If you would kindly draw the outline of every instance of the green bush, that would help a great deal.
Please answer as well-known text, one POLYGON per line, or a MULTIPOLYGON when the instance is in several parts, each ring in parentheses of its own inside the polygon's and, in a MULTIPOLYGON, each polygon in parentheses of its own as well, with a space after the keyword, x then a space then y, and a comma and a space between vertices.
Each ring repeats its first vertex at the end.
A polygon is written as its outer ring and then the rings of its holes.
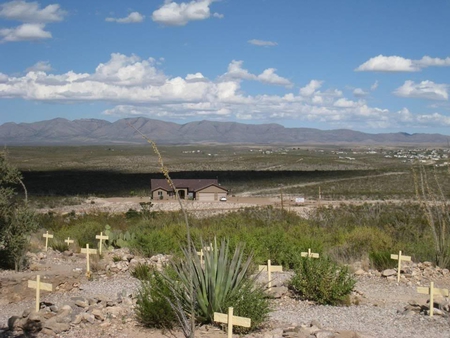
POLYGON ((175 327, 177 318, 171 304, 175 302, 174 296, 169 284, 165 276, 155 270, 151 271, 145 269, 146 273, 150 273, 145 276, 142 273, 144 269, 139 268, 139 273, 140 277, 144 277, 139 290, 135 311, 138 319, 144 326, 162 329, 166 329, 170 330, 175 327))
POLYGON ((293 276, 289 282, 289 287, 294 293, 298 297, 302 299, 314 301, 320 304, 338 305, 343 303, 350 294, 353 289, 356 282, 351 276, 346 266, 339 266, 327 258, 322 258, 318 259, 304 259, 300 260, 293 276))
POLYGON ((153 275, 153 269, 149 266, 146 264, 139 263, 131 272, 131 274, 133 277, 138 279, 142 281, 147 281, 151 279, 153 275))

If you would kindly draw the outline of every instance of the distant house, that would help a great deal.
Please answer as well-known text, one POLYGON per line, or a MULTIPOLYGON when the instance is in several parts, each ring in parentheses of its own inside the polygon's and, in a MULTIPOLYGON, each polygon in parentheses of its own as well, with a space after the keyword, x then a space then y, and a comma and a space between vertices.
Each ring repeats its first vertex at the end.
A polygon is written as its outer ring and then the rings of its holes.
MULTIPOLYGON (((227 193, 227 189, 219 185, 217 179, 173 179, 173 184, 174 182, 176 192, 181 199, 192 199, 200 201, 219 201, 221 197, 226 197, 227 193)), ((151 179, 151 199, 175 199, 174 190, 165 179, 151 179)))

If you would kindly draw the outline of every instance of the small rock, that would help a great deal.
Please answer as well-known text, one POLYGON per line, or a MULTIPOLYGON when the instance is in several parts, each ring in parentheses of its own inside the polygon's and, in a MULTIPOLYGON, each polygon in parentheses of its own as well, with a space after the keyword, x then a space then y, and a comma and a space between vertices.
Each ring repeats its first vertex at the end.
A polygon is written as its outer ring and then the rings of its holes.
POLYGON ((382 274, 383 277, 387 277, 397 275, 397 272, 393 269, 387 269, 383 271, 382 274))

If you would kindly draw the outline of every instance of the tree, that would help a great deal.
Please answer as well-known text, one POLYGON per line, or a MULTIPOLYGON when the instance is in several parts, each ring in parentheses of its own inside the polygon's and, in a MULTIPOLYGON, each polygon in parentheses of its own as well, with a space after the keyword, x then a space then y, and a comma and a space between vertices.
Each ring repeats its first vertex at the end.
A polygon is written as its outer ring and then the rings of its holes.
POLYGON ((0 152, 0 250, 1 264, 8 268, 13 266, 17 272, 23 268, 25 261, 25 255, 29 247, 29 237, 37 228, 37 221, 34 213, 29 207, 27 201, 27 192, 20 173, 17 168, 11 165, 8 161, 6 152, 0 152), (25 198, 22 200, 17 197, 16 188, 20 185, 24 190, 25 198))

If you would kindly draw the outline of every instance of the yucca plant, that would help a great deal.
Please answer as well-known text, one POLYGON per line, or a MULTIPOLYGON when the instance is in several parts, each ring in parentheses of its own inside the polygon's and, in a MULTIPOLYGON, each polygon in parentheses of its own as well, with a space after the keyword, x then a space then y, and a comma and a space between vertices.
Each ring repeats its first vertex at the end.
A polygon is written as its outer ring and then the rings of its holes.
MULTIPOLYGON (((189 322, 191 301, 195 304, 194 315, 197 324, 205 324, 213 322, 214 312, 226 313, 229 306, 233 306, 235 315, 251 318, 252 326, 250 330, 258 326, 266 319, 269 312, 269 301, 261 287, 255 284, 255 277, 250 275, 251 256, 244 260, 244 247, 241 243, 235 249, 233 254, 230 250, 228 241, 223 240, 218 247, 216 239, 211 250, 203 252, 204 263, 201 262, 195 250, 192 252, 185 248, 182 249, 183 255, 182 259, 174 263, 162 274, 165 278, 163 284, 152 286, 159 288, 167 301, 171 306, 183 330, 188 329, 184 326, 189 322), (194 293, 189 293, 191 283, 193 284, 194 293), (190 275, 189 266, 193 267, 194 273, 190 275), (169 289, 171 294, 166 294, 169 289)), ((141 311, 140 316, 142 321, 143 315, 141 311)), ((161 298, 155 296, 155 300, 161 298)))

